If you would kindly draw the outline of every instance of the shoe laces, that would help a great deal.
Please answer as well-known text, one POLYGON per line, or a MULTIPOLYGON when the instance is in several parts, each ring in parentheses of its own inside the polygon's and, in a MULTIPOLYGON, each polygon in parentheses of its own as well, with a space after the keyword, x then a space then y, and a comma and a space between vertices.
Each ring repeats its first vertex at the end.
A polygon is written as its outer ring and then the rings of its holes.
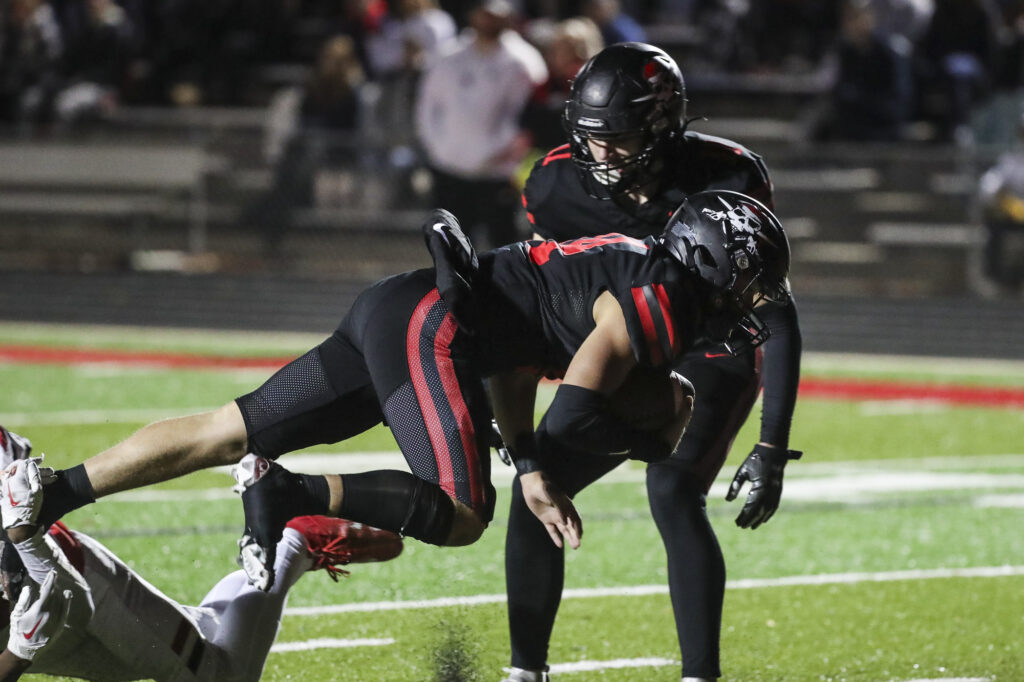
POLYGON ((336 536, 316 551, 307 543, 314 560, 313 570, 324 569, 334 582, 338 582, 338 575, 348 577, 351 571, 339 568, 337 564, 347 564, 351 557, 351 552, 343 546, 345 539, 341 537, 336 536))

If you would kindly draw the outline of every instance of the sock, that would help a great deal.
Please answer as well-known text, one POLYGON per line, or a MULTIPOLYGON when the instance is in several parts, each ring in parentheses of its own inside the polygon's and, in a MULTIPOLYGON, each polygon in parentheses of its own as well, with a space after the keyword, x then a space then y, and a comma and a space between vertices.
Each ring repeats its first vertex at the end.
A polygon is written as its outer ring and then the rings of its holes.
POLYGON ((45 487, 43 500, 39 516, 39 524, 46 528, 66 514, 95 501, 95 496, 92 485, 85 470, 84 463, 68 469, 56 471, 57 481, 45 487))
POLYGON ((309 501, 311 506, 314 510, 309 514, 324 515, 328 515, 330 499, 330 488, 325 476, 321 475, 315 475, 299 474, 302 487, 304 487, 309 496, 309 501))

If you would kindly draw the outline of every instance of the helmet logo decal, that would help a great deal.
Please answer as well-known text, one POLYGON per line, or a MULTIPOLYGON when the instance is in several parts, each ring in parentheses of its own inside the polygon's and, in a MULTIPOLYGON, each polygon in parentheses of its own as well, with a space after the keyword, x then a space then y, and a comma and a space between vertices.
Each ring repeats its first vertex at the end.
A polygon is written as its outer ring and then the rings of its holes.
POLYGON ((726 210, 717 211, 707 207, 703 208, 702 213, 717 222, 727 222, 727 232, 730 236, 730 241, 741 246, 743 250, 736 255, 735 262, 738 267, 744 270, 751 266, 747 254, 758 253, 756 239, 762 231, 761 219, 746 203, 731 207, 723 198, 717 197, 726 210))
POLYGON ((635 103, 653 100, 657 102, 648 117, 648 122, 652 127, 652 133, 659 134, 664 131, 669 125, 666 115, 670 102, 677 94, 674 85, 669 64, 665 63, 665 59, 659 56, 654 56, 643 66, 643 76, 650 87, 650 93, 632 100, 635 103))

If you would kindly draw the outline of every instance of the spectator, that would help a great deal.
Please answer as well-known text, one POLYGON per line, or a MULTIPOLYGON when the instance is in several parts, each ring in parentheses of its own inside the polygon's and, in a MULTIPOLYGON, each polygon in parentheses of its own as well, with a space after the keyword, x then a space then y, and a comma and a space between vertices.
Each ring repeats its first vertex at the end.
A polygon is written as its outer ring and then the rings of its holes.
POLYGON ((835 55, 831 58, 834 74, 829 98, 812 127, 811 138, 818 140, 887 141, 900 139, 911 114, 913 95, 911 43, 899 35, 882 33, 878 30, 876 12, 870 0, 848 0, 843 7, 840 34, 835 55))
POLYGON ((263 232, 267 254, 276 257, 282 240, 290 225, 292 211, 298 206, 311 203, 312 193, 317 171, 327 163, 349 163, 354 157, 352 140, 338 135, 354 131, 359 126, 360 90, 364 81, 364 76, 353 41, 346 36, 336 36, 324 44, 315 67, 304 85, 283 90, 276 95, 270 107, 265 155, 274 169, 272 188, 243 214, 242 222, 263 232))
POLYGON ((409 150, 408 157, 415 144, 413 113, 416 90, 422 71, 428 63, 438 56, 447 43, 456 37, 456 23, 448 13, 438 7, 435 0, 391 0, 389 13, 383 18, 377 30, 366 39, 367 55, 377 94, 370 122, 379 139, 386 141, 389 147, 409 150))
POLYGON ((64 48, 59 25, 52 7, 43 0, 8 0, 0 6, 0 121, 7 123, 46 124, 52 119, 53 99, 60 85, 60 63, 64 48))
POLYGON ((744 17, 744 37, 753 47, 754 70, 794 72, 806 72, 814 70, 834 42, 838 27, 838 2, 817 0, 758 0, 750 3, 750 9, 744 17))
POLYGON ((1003 14, 995 73, 993 77, 991 97, 972 115, 971 128, 976 145, 1007 147, 1017 143, 1019 118, 1024 111, 1024 0, 1013 0, 1003 3, 1003 14))
POLYGON ((312 20, 329 31, 329 35, 344 35, 350 37, 353 41, 363 69, 368 75, 373 72, 367 52, 367 42, 377 33, 388 14, 388 4, 386 0, 328 0, 321 3, 324 7, 318 12, 308 12, 304 15, 308 20, 312 20))
POLYGON ((64 23, 75 28, 66 32, 67 51, 65 60, 67 77, 66 86, 58 95, 56 101, 57 118, 63 122, 73 122, 110 113, 117 105, 120 89, 124 83, 138 44, 136 29, 124 9, 113 0, 83 0, 75 4, 82 14, 80 23, 64 23))
POLYGON ((554 24, 542 50, 550 77, 534 93, 524 113, 523 126, 531 132, 533 145, 536 149, 547 150, 566 143, 566 136, 562 123, 564 109, 572 80, 585 62, 602 49, 603 41, 599 30, 592 20, 582 17, 574 17, 554 24))
POLYGON ((435 0, 392 0, 389 12, 382 20, 378 29, 367 41, 368 56, 371 75, 375 78, 385 78, 395 74, 419 72, 431 58, 437 55, 443 45, 456 36, 455 20, 446 12, 439 8, 435 0))
POLYGON ((984 173, 979 184, 979 197, 985 231, 985 239, 982 255, 983 273, 986 279, 984 293, 1007 293, 1018 292, 1024 279, 1024 147, 1021 142, 1024 138, 1024 116, 1019 121, 1018 133, 1019 139, 1016 147, 1002 154, 995 165, 984 173))
POLYGON ((918 86, 921 92, 922 117, 936 126, 936 140, 968 142, 970 138, 969 121, 972 111, 989 93, 994 73, 998 42, 999 15, 994 0, 935 0, 935 9, 928 27, 917 48, 918 86))
POLYGON ((631 16, 623 12, 619 0, 584 0, 582 7, 582 14, 593 21, 599 28, 605 45, 625 42, 642 42, 646 40, 646 32, 631 16))
POLYGON ((934 0, 871 0, 871 5, 876 17, 877 30, 881 33, 886 35, 897 34, 913 42, 919 41, 927 28, 934 10, 934 0))
POLYGON ((547 79, 547 69, 539 52, 511 28, 513 8, 506 0, 486 0, 471 10, 469 18, 470 29, 451 52, 437 59, 425 72, 416 104, 416 131, 434 176, 434 203, 454 212, 478 245, 485 249, 516 241, 515 209, 518 196, 512 180, 530 145, 528 134, 520 126, 520 116, 533 90, 547 79))

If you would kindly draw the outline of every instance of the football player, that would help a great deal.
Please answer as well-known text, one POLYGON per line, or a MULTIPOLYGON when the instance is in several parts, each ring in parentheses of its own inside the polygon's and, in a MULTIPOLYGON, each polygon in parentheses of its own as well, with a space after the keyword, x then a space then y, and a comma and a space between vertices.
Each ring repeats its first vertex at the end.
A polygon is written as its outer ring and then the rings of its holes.
POLYGON ((542 436, 572 442, 592 455, 619 453, 650 461, 667 458, 689 415, 689 400, 676 389, 664 395, 673 400, 674 422, 654 431, 635 428, 609 411, 606 403, 638 367, 667 374, 674 359, 703 338, 760 344, 765 329, 751 309, 762 297, 784 295, 790 253, 782 227, 765 206, 739 193, 722 192, 693 195, 671 216, 663 235, 641 239, 615 234, 569 242, 523 241, 476 256, 451 213, 437 209, 423 226, 437 267, 390 276, 362 292, 330 338, 284 367, 259 388, 213 412, 156 422, 74 468, 57 472, 57 481, 45 488, 41 517, 45 522, 112 492, 153 483, 203 467, 233 463, 249 451, 259 456, 242 497, 247 529, 241 546, 243 565, 255 585, 267 590, 274 582, 274 549, 288 519, 311 514, 341 517, 445 547, 475 542, 492 518, 494 502, 488 459, 492 410, 482 380, 490 377, 500 399, 494 413, 519 468, 524 499, 554 544, 578 547, 582 524, 570 500, 546 477, 544 452, 533 435, 533 386, 517 389, 509 378, 530 367, 564 378, 542 425, 542 436), (324 476, 291 473, 273 459, 312 444, 338 442, 385 421, 391 429, 411 471, 387 470, 324 476))
MULTIPOLYGON (((582 67, 572 85, 563 120, 569 143, 553 150, 537 162, 527 180, 523 196, 526 215, 537 238, 567 240, 612 231, 640 239, 661 232, 664 218, 687 196, 710 189, 736 190, 772 206, 772 185, 762 158, 737 143, 687 130, 685 86, 678 66, 662 49, 642 43, 622 43, 605 48, 582 67)), ((764 392, 760 439, 739 469, 726 497, 732 501, 747 480, 753 485, 735 522, 743 528, 756 528, 768 520, 779 505, 784 465, 798 454, 787 448, 797 390, 801 341, 796 309, 791 296, 766 297, 756 311, 772 332, 765 346, 728 347, 705 342, 691 346, 674 361, 674 367, 692 382, 697 396, 691 420, 673 456, 648 465, 647 481, 650 507, 666 548, 670 590, 686 680, 719 678, 719 639, 725 579, 724 559, 705 510, 706 494, 724 462, 737 432, 748 416, 763 382, 764 392)), ((512 666, 507 682, 527 682, 546 679, 547 651, 561 593, 564 565, 562 553, 546 541, 545 533, 528 512, 518 479, 514 484, 505 551, 512 666)), ((617 463, 563 453, 562 460, 574 462, 555 481, 571 496, 600 477, 617 463)))
POLYGON ((279 626, 289 588, 307 571, 325 567, 333 577, 345 572, 336 565, 391 559, 401 553, 402 541, 397 535, 338 519, 303 517, 290 521, 277 547, 277 582, 271 591, 263 593, 250 586, 241 570, 220 580, 198 607, 182 606, 159 591, 96 540, 57 522, 45 533, 37 523, 42 487, 50 470, 39 468, 39 458, 28 458, 29 441, 0 427, 0 438, 5 446, 0 461, 4 465, 0 506, 4 530, 17 542, 4 542, 0 562, 4 596, 15 606, 9 618, 8 646, 0 655, 0 682, 16 679, 24 672, 108 680, 134 679, 231 681, 258 680, 279 626))

